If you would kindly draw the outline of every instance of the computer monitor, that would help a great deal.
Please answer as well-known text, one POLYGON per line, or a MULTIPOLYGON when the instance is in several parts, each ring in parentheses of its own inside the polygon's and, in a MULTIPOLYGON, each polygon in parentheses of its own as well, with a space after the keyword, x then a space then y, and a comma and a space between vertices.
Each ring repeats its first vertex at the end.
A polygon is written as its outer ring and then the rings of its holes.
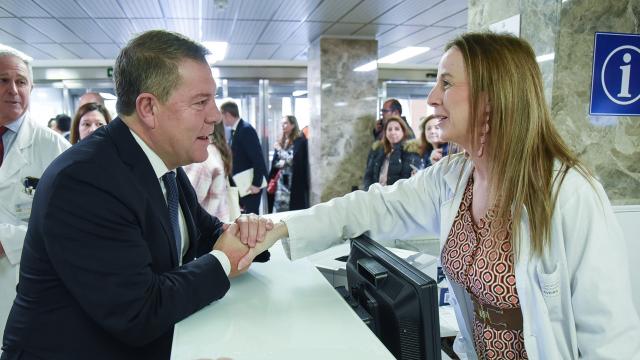
POLYGON ((352 239, 350 255, 347 261, 347 281, 352 302, 357 302, 361 318, 368 318, 367 324, 389 350, 396 358, 405 360, 414 359, 441 359, 441 346, 437 290, 437 285, 434 280, 365 235, 352 239), (362 311, 366 312, 363 317, 362 311))

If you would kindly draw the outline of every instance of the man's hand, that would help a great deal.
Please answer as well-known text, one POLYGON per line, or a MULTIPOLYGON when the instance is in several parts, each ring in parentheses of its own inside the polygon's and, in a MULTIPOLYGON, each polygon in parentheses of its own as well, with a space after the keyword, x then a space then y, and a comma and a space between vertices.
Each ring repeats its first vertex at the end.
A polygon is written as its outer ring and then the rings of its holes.
POLYGON ((251 247, 244 257, 239 261, 238 266, 241 270, 242 269, 249 266, 252 262, 255 257, 264 251, 270 248, 273 244, 279 240, 288 236, 288 229, 285 223, 280 222, 273 226, 273 229, 267 232, 264 241, 256 243, 256 247, 251 247))
POLYGON ((237 237, 235 237, 232 231, 228 229, 219 237, 212 249, 221 251, 225 253, 229 259, 231 266, 231 271, 229 275, 230 277, 234 277, 246 271, 251 263, 243 263, 243 266, 239 266, 239 262, 248 252, 249 248, 245 245, 241 243, 237 237))
POLYGON ((256 194, 260 192, 261 188, 257 187, 253 185, 251 185, 247 190, 248 193, 251 194, 256 194))
POLYGON ((252 248, 256 246, 257 243, 263 241, 266 233, 274 227, 273 222, 269 219, 253 214, 245 214, 247 215, 242 215, 236 219, 234 223, 230 227, 233 232, 234 236, 238 237, 242 243, 252 248))

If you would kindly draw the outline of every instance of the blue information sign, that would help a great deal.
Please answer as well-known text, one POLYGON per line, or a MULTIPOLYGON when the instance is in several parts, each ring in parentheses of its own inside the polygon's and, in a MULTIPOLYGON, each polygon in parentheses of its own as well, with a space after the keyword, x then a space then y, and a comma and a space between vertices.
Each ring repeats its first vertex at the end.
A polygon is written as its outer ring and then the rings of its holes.
POLYGON ((640 116, 640 34, 626 34, 597 32, 595 36, 590 109, 590 115, 601 115, 640 116))

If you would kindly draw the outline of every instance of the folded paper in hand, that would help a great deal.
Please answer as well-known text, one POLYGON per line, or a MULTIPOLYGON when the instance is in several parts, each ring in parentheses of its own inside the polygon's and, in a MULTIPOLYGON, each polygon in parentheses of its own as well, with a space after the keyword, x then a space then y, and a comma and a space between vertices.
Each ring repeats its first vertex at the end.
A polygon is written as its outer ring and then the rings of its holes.
MULTIPOLYGON (((240 172, 232 176, 233 180, 235 183, 238 189, 239 196, 242 197, 249 195, 248 189, 252 184, 254 171, 252 167, 250 169, 240 172)), ((263 188, 267 186, 266 180, 263 176, 260 188, 263 188)))

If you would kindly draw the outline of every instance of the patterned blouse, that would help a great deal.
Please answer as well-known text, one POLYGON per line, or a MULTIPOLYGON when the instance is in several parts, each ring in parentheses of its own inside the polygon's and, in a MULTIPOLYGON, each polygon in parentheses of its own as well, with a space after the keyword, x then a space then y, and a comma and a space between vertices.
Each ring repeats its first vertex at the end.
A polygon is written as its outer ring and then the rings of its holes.
MULTIPOLYGON (((503 309, 520 307, 515 278, 512 247, 510 242, 512 221, 510 216, 505 227, 504 222, 495 218, 495 212, 492 208, 476 225, 472 219, 471 207, 473 194, 473 176, 467 183, 461 204, 442 252, 442 264, 448 278, 463 287, 482 303, 503 309)), ((473 326, 473 337, 475 349, 479 359, 527 359, 522 330, 498 330, 474 319, 473 326)))

